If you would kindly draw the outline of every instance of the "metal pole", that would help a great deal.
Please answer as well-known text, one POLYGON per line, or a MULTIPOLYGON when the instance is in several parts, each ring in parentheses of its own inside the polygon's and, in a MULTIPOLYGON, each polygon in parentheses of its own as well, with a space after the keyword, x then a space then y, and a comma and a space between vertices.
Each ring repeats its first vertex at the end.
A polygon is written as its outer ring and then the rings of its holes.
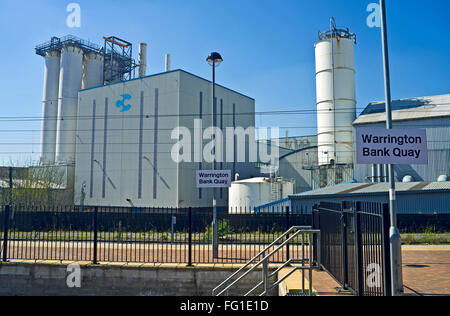
MULTIPOLYGON (((392 279, 391 283, 392 295, 396 296, 403 293, 402 266, 401 241, 401 237, 397 226, 396 197, 395 178, 394 165, 390 164, 388 168, 390 188, 389 193, 390 221, 390 243, 391 263, 390 261, 392 279)), ((382 35, 383 60, 384 66, 385 85, 387 126, 388 130, 392 129, 392 112, 391 101, 390 78, 389 60, 388 47, 387 28, 386 7, 385 0, 380 0, 381 15, 382 21, 381 31, 382 35)))
POLYGON ((94 242, 93 249, 93 264, 96 265, 98 264, 98 207, 95 207, 94 210, 94 233, 94 239, 93 244, 94 242))
POLYGON ((13 167, 10 167, 9 170, 9 200, 9 204, 12 205, 13 193, 13 167))
POLYGON ((266 296, 267 296, 268 288, 268 259, 267 259, 263 261, 262 270, 263 285, 264 291, 263 295, 266 296))
POLYGON ((361 224, 361 202, 356 202, 356 207, 354 210, 354 222, 355 236, 356 254, 356 258, 357 290, 358 296, 364 296, 364 282, 363 253, 362 237, 361 224))
MULTIPOLYGON (((290 225, 290 210, 289 206, 287 206, 285 211, 286 217, 286 231, 287 231, 291 228, 290 225)), ((290 259, 290 247, 289 242, 286 247, 286 252, 287 250, 286 256, 286 260, 289 261, 290 259)), ((288 240, 290 237, 289 233, 286 237, 288 240)))
POLYGON ((189 224, 188 233, 189 234, 188 241, 188 265, 186 266, 191 267, 192 267, 192 208, 190 207, 188 211, 188 220, 189 224))
POLYGON ((2 262, 7 262, 8 252, 8 238, 9 226, 10 210, 11 206, 10 205, 6 205, 8 206, 5 206, 4 221, 4 227, 3 246, 2 262))
MULTIPOLYGON (((218 238, 217 207, 216 192, 216 188, 213 188, 213 218, 212 229, 213 237, 212 235, 213 249, 213 258, 216 259, 218 258, 218 238)), ((215 129, 215 114, 216 116, 215 110, 216 101, 215 78, 215 69, 216 65, 215 60, 213 60, 212 69, 212 86, 213 90, 212 109, 212 124, 215 129)), ((216 155, 216 140, 214 135, 213 145, 214 143, 213 157, 212 170, 215 171, 216 155)))
POLYGON ((172 216, 171 231, 171 244, 174 244, 175 238, 175 223, 176 217, 172 216))
MULTIPOLYGON (((302 294, 305 294, 305 234, 306 233, 302 232, 302 294)), ((311 248, 311 243, 310 246, 311 248)), ((311 262, 310 263, 311 265, 311 262)))
POLYGON ((312 259, 313 255, 312 246, 312 239, 313 239, 311 231, 309 233, 309 296, 313 296, 313 284, 312 277, 313 279, 312 270, 312 259))

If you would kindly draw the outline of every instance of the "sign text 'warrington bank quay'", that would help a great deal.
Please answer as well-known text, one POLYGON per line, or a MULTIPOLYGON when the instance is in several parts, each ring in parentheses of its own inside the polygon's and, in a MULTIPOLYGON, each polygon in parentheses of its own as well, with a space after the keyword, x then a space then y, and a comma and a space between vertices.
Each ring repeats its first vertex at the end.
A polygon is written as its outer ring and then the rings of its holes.
POLYGON ((410 129, 395 129, 389 130, 381 128, 365 128, 357 130, 356 140, 357 164, 428 164, 428 155, 426 130, 410 129))

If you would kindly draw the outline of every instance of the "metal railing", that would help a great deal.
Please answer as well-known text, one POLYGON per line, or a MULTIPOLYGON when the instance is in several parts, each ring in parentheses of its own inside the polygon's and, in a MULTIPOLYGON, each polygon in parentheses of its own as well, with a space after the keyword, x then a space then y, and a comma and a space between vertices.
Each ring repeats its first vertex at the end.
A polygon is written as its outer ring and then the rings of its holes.
POLYGON ((312 297, 312 270, 320 268, 320 230, 315 230, 308 226, 294 226, 287 231, 224 281, 213 290, 213 296, 217 296, 228 295, 230 289, 238 284, 241 280, 261 266, 262 266, 262 281, 245 294, 244 296, 250 296, 261 286, 264 290, 258 296, 266 296, 274 289, 296 271, 301 269, 303 280, 302 279, 303 293, 305 293, 305 270, 309 270, 309 293, 312 297), (301 234, 302 246, 302 259, 289 259, 273 272, 269 274, 269 259, 273 256, 299 236, 301 234), (294 264, 301 264, 301 266, 296 266, 288 273, 280 279, 269 286, 269 281, 274 277, 283 269, 294 264), (308 234, 308 244, 309 258, 305 258, 306 251, 305 238, 308 234), (317 245, 319 248, 317 252, 313 251, 313 245, 317 245), (314 253, 317 253, 316 260, 313 260, 314 253), (281 244, 277 245, 280 242, 286 238, 281 244), (270 251, 273 246, 275 249, 270 251))
MULTIPOLYGON (((39 206, 15 205, 6 207, 0 206, 0 259, 11 260, 44 260, 105 262, 176 263, 189 265, 211 263, 222 263, 226 264, 245 263, 280 236, 292 226, 305 226, 311 223, 311 215, 291 214, 287 208, 284 213, 238 214, 229 214, 225 212, 218 213, 219 258, 213 258, 211 250, 212 232, 212 209, 187 208, 183 209, 167 208, 123 208, 87 206, 81 207, 39 206)), ((270 263, 284 263, 291 258, 300 257, 300 248, 289 244, 284 250, 271 257, 270 263)), ((291 243, 301 243, 299 238, 291 243)))
POLYGON ((342 204, 334 203, 322 203, 313 209, 313 228, 321 230, 321 259, 322 269, 329 273, 344 290, 359 296, 383 296, 390 295, 389 285, 390 281, 389 256, 389 214, 388 205, 379 203, 349 202, 343 202, 342 204))

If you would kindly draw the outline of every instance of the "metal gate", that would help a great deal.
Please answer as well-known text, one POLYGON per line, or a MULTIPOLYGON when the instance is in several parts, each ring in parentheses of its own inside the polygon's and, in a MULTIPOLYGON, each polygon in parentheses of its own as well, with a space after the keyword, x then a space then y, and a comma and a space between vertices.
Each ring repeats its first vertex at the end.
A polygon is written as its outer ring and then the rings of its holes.
POLYGON ((344 290, 347 290, 358 296, 390 296, 390 263, 389 240, 389 209, 388 204, 359 202, 345 202, 341 204, 333 203, 323 203, 313 208, 313 228, 321 230, 321 260, 322 268, 330 274, 344 290))

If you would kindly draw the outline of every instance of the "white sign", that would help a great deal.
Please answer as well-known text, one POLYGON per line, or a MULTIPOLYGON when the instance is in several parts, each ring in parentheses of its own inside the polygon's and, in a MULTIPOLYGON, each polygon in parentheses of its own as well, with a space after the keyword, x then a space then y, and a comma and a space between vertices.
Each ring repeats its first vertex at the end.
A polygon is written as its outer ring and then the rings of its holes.
POLYGON ((197 173, 197 188, 229 188, 231 185, 231 170, 221 170, 223 171, 215 170, 198 170, 197 173))
POLYGON ((395 129, 389 130, 382 128, 361 128, 357 130, 356 140, 357 164, 428 164, 428 160, 427 139, 426 130, 410 129, 395 129))

